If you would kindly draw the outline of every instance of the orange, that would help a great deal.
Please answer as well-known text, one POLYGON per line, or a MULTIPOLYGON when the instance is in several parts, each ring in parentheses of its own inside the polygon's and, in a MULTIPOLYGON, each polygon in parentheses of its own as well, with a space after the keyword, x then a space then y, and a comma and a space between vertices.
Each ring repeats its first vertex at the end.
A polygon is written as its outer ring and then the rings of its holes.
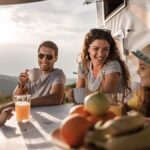
POLYGON ((81 115, 77 114, 72 114, 74 115, 67 116, 62 122, 60 126, 60 135, 64 142, 71 146, 72 147, 77 147, 83 144, 85 134, 89 128, 89 123, 85 117, 81 115))
POLYGON ((86 117, 90 115, 90 114, 86 109, 85 111, 84 105, 80 104, 78 105, 76 105, 72 107, 69 111, 69 114, 78 114, 82 115, 86 117))
POLYGON ((103 119, 105 122, 116 117, 116 114, 115 113, 111 111, 108 111, 104 114, 103 119))
POLYGON ((100 121, 101 120, 103 119, 99 116, 93 115, 89 115, 88 117, 87 115, 87 120, 88 120, 90 124, 90 128, 92 128, 96 122, 100 121))

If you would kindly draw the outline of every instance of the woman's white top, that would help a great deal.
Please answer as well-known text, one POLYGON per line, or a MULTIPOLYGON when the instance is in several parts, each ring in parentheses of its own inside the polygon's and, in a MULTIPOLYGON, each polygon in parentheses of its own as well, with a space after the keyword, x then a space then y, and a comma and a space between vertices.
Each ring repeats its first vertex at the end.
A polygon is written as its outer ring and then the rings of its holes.
POLYGON ((94 91, 98 91, 101 85, 102 81, 106 75, 113 73, 120 73, 120 80, 118 84, 118 86, 116 90, 116 92, 123 92, 122 75, 121 67, 118 61, 114 60, 112 61, 111 61, 104 65, 104 66, 100 71, 97 77, 95 78, 93 75, 92 69, 92 65, 90 62, 88 65, 88 69, 84 69, 83 65, 80 61, 78 68, 78 74, 80 78, 84 78, 86 81, 86 87, 87 87, 89 91, 94 92, 94 91))

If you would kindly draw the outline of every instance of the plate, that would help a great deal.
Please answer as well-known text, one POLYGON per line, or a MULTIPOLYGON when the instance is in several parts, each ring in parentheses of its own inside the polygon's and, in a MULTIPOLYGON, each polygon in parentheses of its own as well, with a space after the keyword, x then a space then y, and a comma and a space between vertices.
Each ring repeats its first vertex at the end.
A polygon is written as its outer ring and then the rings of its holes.
POLYGON ((59 128, 55 129, 52 133, 51 131, 50 137, 51 143, 60 148, 63 150, 99 150, 92 146, 94 145, 91 146, 89 145, 84 145, 77 148, 73 148, 68 145, 69 144, 64 143, 61 137, 60 136, 60 131, 59 128))
POLYGON ((60 137, 60 133, 59 129, 55 129, 50 135, 50 137, 51 143, 52 143, 57 146, 63 149, 64 150, 77 150, 79 149, 72 148, 67 144, 63 142, 62 138, 60 137))
MULTIPOLYGON (((69 144, 64 143, 60 135, 60 131, 58 127, 56 130, 55 128, 55 130, 51 132, 50 137, 50 142, 54 145, 62 149, 63 150, 87 150, 91 149, 92 150, 96 150, 96 148, 92 147, 94 146, 87 148, 89 147, 84 146, 86 147, 82 146, 78 148, 73 148, 68 145, 69 144)), ((149 126, 150 124, 150 118, 146 118, 145 120, 146 120, 145 126, 149 126)), ((144 149, 146 150, 150 150, 150 149, 144 149)))

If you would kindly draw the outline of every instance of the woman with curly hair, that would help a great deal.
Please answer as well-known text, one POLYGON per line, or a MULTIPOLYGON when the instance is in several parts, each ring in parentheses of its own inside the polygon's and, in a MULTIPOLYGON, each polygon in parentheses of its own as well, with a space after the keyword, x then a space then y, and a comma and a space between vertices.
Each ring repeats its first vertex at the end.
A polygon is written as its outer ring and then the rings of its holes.
POLYGON ((101 29, 92 29, 86 34, 82 51, 80 56, 80 60, 78 70, 78 75, 76 83, 76 87, 78 88, 85 87, 87 88, 89 92, 93 92, 98 91, 102 93, 123 92, 121 93, 127 94, 130 90, 130 76, 127 67, 124 62, 121 58, 119 51, 113 38, 109 30, 101 29))

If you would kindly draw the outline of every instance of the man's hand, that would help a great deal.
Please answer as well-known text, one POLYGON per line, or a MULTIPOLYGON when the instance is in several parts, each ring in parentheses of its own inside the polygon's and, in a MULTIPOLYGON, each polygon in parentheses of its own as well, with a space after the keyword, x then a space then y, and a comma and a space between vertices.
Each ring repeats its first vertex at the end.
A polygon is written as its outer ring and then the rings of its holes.
POLYGON ((18 80, 18 83, 23 86, 27 83, 29 79, 28 74, 28 70, 23 71, 25 72, 20 73, 18 80))

